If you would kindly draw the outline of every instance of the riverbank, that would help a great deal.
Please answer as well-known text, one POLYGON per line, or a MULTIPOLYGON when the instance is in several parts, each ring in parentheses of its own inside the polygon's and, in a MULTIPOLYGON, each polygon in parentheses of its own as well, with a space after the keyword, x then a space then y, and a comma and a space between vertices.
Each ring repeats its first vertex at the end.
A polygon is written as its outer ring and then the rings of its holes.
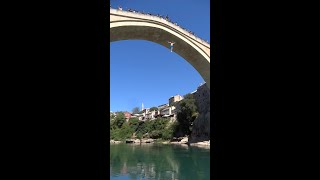
POLYGON ((113 144, 125 143, 128 144, 165 144, 184 145, 187 145, 200 147, 203 148, 210 149, 210 140, 208 141, 204 141, 189 143, 188 138, 189 137, 183 137, 181 138, 177 138, 172 141, 167 141, 159 139, 127 139, 123 141, 110 140, 110 143, 113 144))

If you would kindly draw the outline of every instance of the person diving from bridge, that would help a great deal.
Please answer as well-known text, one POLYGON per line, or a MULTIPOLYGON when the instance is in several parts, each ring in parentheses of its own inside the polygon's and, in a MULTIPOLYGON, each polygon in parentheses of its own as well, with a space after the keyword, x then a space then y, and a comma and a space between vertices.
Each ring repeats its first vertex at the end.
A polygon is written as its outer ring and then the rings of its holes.
POLYGON ((175 43, 176 42, 172 42, 168 41, 169 45, 170 43, 170 49, 172 53, 173 51, 173 46, 175 43))

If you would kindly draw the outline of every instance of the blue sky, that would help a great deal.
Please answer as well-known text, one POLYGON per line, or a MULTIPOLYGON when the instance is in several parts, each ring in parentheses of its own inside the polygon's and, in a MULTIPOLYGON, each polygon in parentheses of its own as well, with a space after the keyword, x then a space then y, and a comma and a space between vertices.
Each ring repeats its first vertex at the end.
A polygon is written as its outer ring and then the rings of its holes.
MULTIPOLYGON (((152 107, 167 103, 170 97, 177 94, 184 95, 193 91, 204 81, 198 72, 187 62, 177 54, 171 53, 169 49, 149 41, 132 40, 130 41, 121 41, 110 43, 110 50, 110 111, 127 111, 131 112, 134 107, 141 107, 141 102, 146 107, 152 107)), ((110 3, 113 8, 120 6, 125 9, 129 8, 154 14, 168 15, 171 19, 183 27, 194 32, 199 37, 205 40, 210 40, 210 0, 111 0, 110 3)))

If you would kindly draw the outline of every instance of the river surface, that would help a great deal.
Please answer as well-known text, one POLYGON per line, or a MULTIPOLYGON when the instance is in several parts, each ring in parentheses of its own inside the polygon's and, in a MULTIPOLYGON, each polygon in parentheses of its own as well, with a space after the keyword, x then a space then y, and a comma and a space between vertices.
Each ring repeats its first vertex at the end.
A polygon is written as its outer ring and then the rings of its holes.
POLYGON ((143 145, 131 144, 110 144, 110 179, 113 180, 210 180, 210 150, 202 148, 184 145, 177 145, 147 144, 143 145))

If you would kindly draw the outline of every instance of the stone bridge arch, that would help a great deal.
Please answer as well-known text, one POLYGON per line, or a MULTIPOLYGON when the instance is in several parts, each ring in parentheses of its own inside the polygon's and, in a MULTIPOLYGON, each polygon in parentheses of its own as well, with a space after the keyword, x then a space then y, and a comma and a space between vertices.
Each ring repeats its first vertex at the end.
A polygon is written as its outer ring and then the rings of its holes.
POLYGON ((210 90, 210 44, 191 34, 180 27, 169 22, 159 17, 130 12, 113 9, 110 9, 110 42, 125 40, 145 40, 153 42, 162 45, 162 46, 169 47, 168 41, 172 41, 176 42, 173 51, 182 57, 196 69, 202 77, 210 90))

